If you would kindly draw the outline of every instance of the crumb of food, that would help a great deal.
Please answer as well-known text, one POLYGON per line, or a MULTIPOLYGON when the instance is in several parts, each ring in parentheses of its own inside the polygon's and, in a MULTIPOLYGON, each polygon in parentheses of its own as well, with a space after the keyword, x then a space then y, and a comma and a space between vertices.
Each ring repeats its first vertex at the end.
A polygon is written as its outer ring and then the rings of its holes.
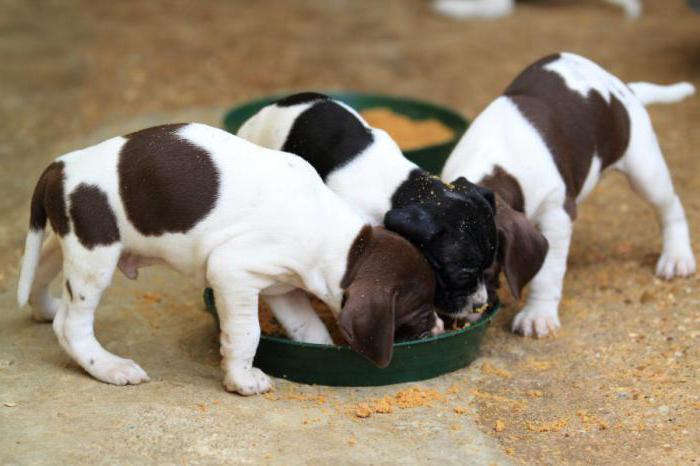
POLYGON ((472 324, 468 321, 464 320, 459 320, 455 319, 454 321, 453 319, 451 326, 450 325, 450 330, 461 330, 470 326, 472 324))
POLYGON ((459 392, 460 391, 460 387, 457 383, 453 384, 447 389, 446 393, 451 394, 455 394, 459 392))
POLYGON ((154 292, 148 292, 143 294, 143 299, 149 302, 154 303, 158 303, 162 301, 162 296, 160 293, 154 292))
POLYGON ((371 416, 372 414, 372 410, 368 404, 364 403, 359 405, 358 405, 355 410, 355 416, 359 417, 360 418, 367 418, 371 416))
POLYGON ((450 427, 451 430, 454 431, 461 431, 462 429, 462 425, 458 424, 451 424, 450 427))
POLYGON ((558 432, 565 428, 568 424, 568 421, 565 419, 561 419, 548 422, 540 422, 528 421, 526 424, 527 429, 533 432, 537 432, 541 433, 548 432, 558 432))
POLYGON ((436 119, 429 119, 415 120, 400 114, 394 112, 386 108, 373 108, 362 111, 361 115, 367 122, 371 126, 385 130, 397 143, 402 150, 409 150, 444 143, 449 141, 455 136, 453 131, 436 119))
POLYGON ((496 420, 494 427, 494 431, 499 433, 502 432, 506 429, 506 425, 505 422, 499 419, 500 420, 496 420))
POLYGON ((355 446, 357 442, 356 438, 353 434, 348 440, 348 442, 347 442, 349 446, 355 446))
POLYGON ((543 397, 543 391, 535 389, 533 389, 527 391, 527 395, 533 398, 539 398, 543 397))
POLYGON ((469 412, 468 408, 460 406, 458 406, 454 408, 454 412, 457 414, 466 414, 469 412))
POLYGON ((382 398, 366 401, 353 406, 350 411, 358 418, 365 418, 369 417, 373 414, 390 414, 394 412, 394 408, 404 409, 408 409, 426 406, 431 407, 433 401, 446 401, 445 396, 436 390, 432 389, 425 389, 418 387, 411 387, 400 391, 392 395, 387 395, 382 398))
POLYGON ((488 309, 488 303, 486 303, 481 306, 472 310, 473 313, 477 313, 480 314, 484 312, 488 309))
POLYGON ((506 405, 516 412, 523 412, 527 407, 527 403, 521 400, 517 400, 498 395, 477 389, 473 389, 469 391, 474 397, 488 404, 497 405, 501 406, 506 405))
POLYGON ((8 401, 2 403, 6 407, 16 407, 17 405, 17 403, 15 402, 6 402, 8 401))
POLYGON ((198 409, 202 412, 207 412, 208 410, 208 408, 206 404, 204 403, 198 403, 197 405, 198 409))
POLYGON ((491 374, 496 375, 500 377, 509 379, 512 377, 512 373, 504 369, 497 368, 487 361, 485 361, 481 367, 482 373, 487 374, 491 374))
POLYGON ((508 447, 505 449, 505 453, 510 456, 513 456, 514 454, 514 449, 510 447, 508 447))

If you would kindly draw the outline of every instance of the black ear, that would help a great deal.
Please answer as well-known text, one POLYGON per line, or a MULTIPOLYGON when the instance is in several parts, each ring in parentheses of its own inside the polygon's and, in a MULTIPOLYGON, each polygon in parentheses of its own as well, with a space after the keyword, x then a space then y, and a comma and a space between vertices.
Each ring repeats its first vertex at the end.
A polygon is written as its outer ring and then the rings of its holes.
POLYGON ((361 284, 355 284, 346 290, 346 299, 339 316, 339 329, 352 348, 381 368, 386 367, 391 361, 393 351, 395 311, 397 292, 391 293, 375 288, 365 287, 361 284))
POLYGON ((422 245, 426 245, 438 234, 443 230, 442 226, 436 222, 432 215, 423 207, 417 204, 413 204, 403 208, 392 209, 386 213, 384 220, 385 227, 390 230, 404 237, 415 244, 422 245))
POLYGON ((454 186, 457 190, 467 194, 476 193, 484 197, 494 210, 496 205, 495 200, 495 196, 493 192, 488 188, 470 182, 464 177, 459 177, 449 184, 454 186))
POLYGON ((533 278, 540 269, 545 259, 548 249, 548 241, 522 213, 513 209, 505 203, 499 202, 496 218, 496 224, 499 235, 499 251, 501 263, 512 295, 518 300, 524 286, 533 278))

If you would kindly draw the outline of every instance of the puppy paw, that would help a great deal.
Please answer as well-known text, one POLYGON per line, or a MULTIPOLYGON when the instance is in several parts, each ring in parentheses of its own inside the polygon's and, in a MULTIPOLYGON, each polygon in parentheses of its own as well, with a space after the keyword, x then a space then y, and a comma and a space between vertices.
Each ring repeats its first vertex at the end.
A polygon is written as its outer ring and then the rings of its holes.
POLYGON ((688 251, 674 251, 664 252, 661 256, 656 267, 656 275, 664 279, 669 280, 677 276, 685 277, 693 274, 696 270, 696 262, 692 253, 689 249, 688 251))
POLYGON ((85 367, 88 372, 96 378, 104 382, 116 385, 136 385, 150 380, 146 372, 137 364, 131 360, 114 356, 108 357, 90 359, 85 367))
POLYGON ((58 311, 61 301, 61 300, 50 296, 42 299, 30 299, 32 319, 38 322, 52 322, 58 311))
POLYGON ((230 371, 226 376, 224 381, 224 385, 227 391, 231 392, 235 392, 241 395, 247 396, 264 393, 270 391, 273 386, 270 378, 260 370, 254 367, 252 368, 237 368, 230 371))
POLYGON ((515 317, 512 326, 513 333, 519 333, 525 336, 532 336, 541 338, 551 334, 555 334, 560 329, 560 324, 556 310, 553 311, 540 308, 534 308, 526 306, 515 317))
POLYGON ((318 329, 307 329, 306 331, 299 334, 295 335, 293 339, 297 341, 305 343, 309 343, 329 345, 333 345, 334 343, 328 331, 325 327, 318 329))

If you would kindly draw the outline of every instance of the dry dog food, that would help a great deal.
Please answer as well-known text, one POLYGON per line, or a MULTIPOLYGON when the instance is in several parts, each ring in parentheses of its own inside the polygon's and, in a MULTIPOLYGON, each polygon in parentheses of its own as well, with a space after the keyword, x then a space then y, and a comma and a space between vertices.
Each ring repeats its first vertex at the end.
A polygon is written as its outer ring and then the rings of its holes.
POLYGON ((391 137, 396 141, 402 150, 411 150, 447 142, 454 138, 454 132, 439 121, 435 119, 415 120, 382 107, 365 110, 361 112, 362 117, 367 121, 370 126, 382 129, 388 132, 391 137))

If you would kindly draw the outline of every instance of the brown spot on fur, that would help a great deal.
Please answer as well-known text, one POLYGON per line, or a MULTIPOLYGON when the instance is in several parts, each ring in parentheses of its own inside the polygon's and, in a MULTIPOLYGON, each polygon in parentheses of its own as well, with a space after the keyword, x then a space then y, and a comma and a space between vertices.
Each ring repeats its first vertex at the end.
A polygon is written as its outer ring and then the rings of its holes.
POLYGON ((164 233, 183 233, 189 231, 211 211, 215 205, 219 188, 219 174, 207 151, 178 136, 176 132, 185 125, 177 124, 154 127, 136 132, 125 136, 128 140, 121 150, 118 167, 120 192, 128 218, 135 228, 144 235, 160 235, 164 233))
POLYGON ((533 278, 542 266, 548 250, 548 241, 525 216, 525 200, 519 183, 513 176, 497 164, 492 173, 484 178, 479 184, 487 187, 495 193, 496 209, 495 220, 499 236, 499 243, 497 257, 493 264, 485 273, 490 302, 494 300, 496 296, 495 292, 499 286, 499 275, 502 268, 504 272, 512 295, 518 299, 524 286, 533 278))
POLYGON ((390 363, 395 331, 397 336, 416 337, 431 330, 435 323, 433 303, 435 294, 435 279, 430 265, 417 248, 404 238, 381 227, 364 226, 358 234, 349 252, 348 263, 341 285, 345 290, 345 303, 339 317, 340 330, 353 348, 371 360, 381 368, 390 363))
POLYGON ((72 288, 70 283, 69 280, 66 280, 65 283, 66 289, 70 298, 71 302, 74 299, 73 294, 72 288))
POLYGON ((609 104, 597 90, 590 89, 586 97, 568 87, 564 79, 555 72, 544 69, 546 65, 560 58, 559 54, 546 57, 528 67, 509 85, 504 94, 514 102, 520 111, 539 132, 550 151, 567 189, 567 198, 564 208, 573 219, 576 215, 575 200, 582 188, 590 169, 594 154, 601 159, 601 171, 622 157, 629 143, 630 131, 630 119, 625 107, 613 94, 609 104))
POLYGON ((82 245, 89 249, 99 245, 110 245, 120 240, 120 235, 115 215, 108 201, 107 195, 97 186, 81 183, 70 195, 70 216, 73 222, 76 236, 82 245))
POLYGON ((69 233, 70 227, 66 209, 64 193, 64 163, 61 161, 55 161, 47 167, 40 177, 35 188, 31 202, 30 224, 30 228, 35 231, 44 229, 48 218, 55 233, 62 237, 69 233))
POLYGON ((520 185, 514 177, 500 166, 496 165, 492 173, 482 179, 479 184, 490 189, 496 194, 500 196, 510 207, 519 212, 525 212, 525 199, 520 185))

